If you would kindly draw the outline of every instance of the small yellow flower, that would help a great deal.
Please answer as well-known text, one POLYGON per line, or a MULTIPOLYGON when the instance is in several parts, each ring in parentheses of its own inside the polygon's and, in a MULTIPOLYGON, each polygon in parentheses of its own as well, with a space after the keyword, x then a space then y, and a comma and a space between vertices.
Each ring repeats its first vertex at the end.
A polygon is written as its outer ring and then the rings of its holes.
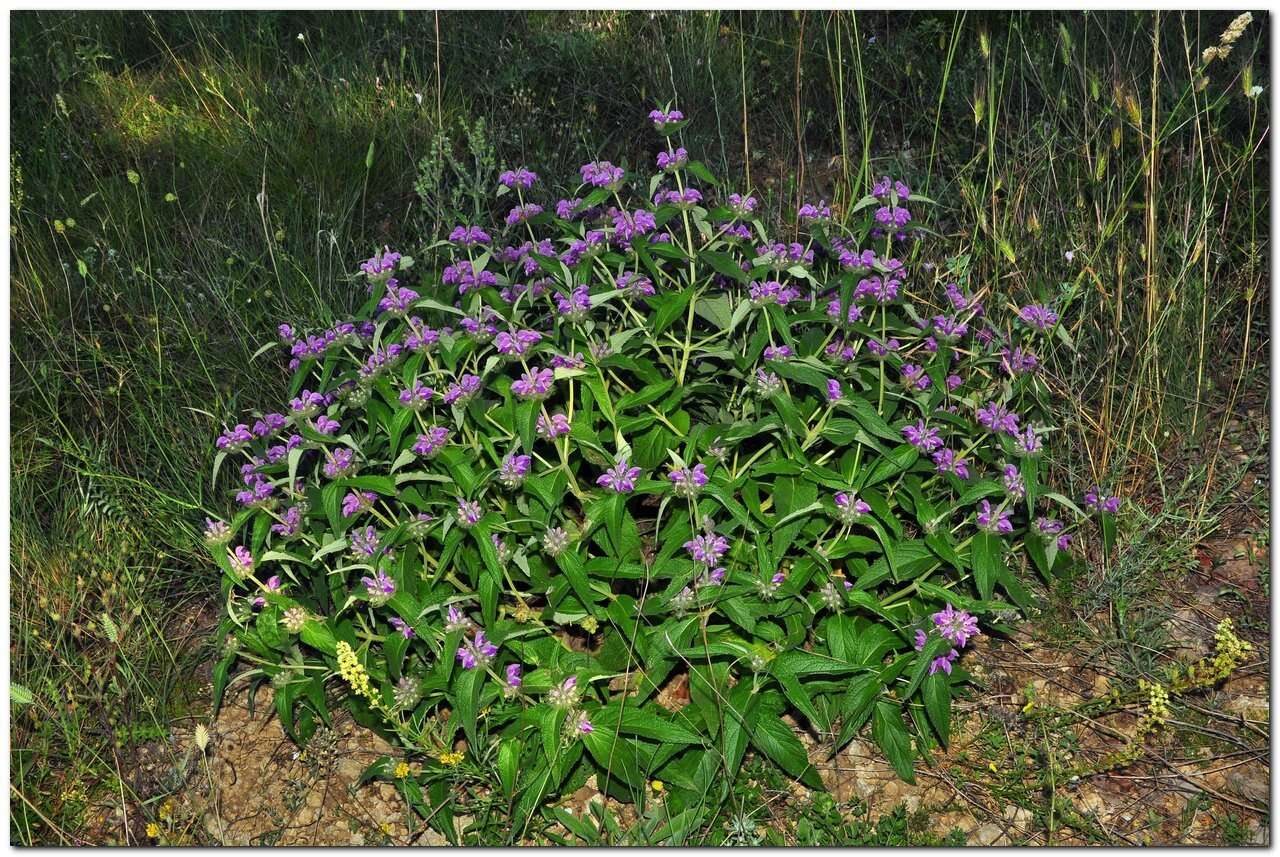
POLYGON ((154 839, 160 837, 160 827, 154 822, 149 822, 146 829, 147 836, 154 839))
POLYGON ((447 767, 455 767, 462 762, 464 758, 464 754, 460 752, 448 752, 442 751, 437 757, 440 763, 447 767))
POLYGON ((596 633, 599 627, 598 620, 593 616, 588 616, 578 624, 588 633, 592 634, 596 633))
POLYGON ((173 807, 173 799, 168 799, 161 807, 159 813, 160 819, 167 821, 171 819, 173 807))
POLYGON ((401 760, 396 766, 394 772, 395 779, 403 779, 409 775, 410 769, 408 764, 401 760))
POLYGON ((665 790, 665 784, 660 780, 656 780, 651 781, 650 786, 654 792, 661 793, 665 790))
POLYGON ((370 684, 369 676, 363 665, 350 645, 344 641, 337 641, 336 649, 339 671, 342 677, 351 687, 355 693, 372 701, 376 698, 370 684))

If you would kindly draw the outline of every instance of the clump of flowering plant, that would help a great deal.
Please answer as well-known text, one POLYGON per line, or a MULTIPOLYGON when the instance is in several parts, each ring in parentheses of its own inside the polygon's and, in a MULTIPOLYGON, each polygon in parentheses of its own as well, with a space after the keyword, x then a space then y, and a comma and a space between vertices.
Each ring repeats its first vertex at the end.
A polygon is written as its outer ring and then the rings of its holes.
MULTIPOLYGON (((665 783, 659 816, 697 822, 722 803, 749 746, 813 787, 818 777, 784 713, 842 746, 866 726, 902 776, 911 778, 915 748, 948 741, 952 689, 966 681, 965 651, 993 615, 1030 600, 1012 557, 1025 556, 1047 577, 1066 558, 1084 513, 1040 481, 1047 442, 1037 368, 1059 318, 1047 305, 998 312, 987 290, 915 263, 929 201, 887 177, 846 213, 817 201, 798 212, 803 241, 770 241, 749 195, 729 192, 672 140, 684 121, 678 110, 650 114, 661 145, 649 177, 602 159, 582 166, 576 195, 553 200, 539 176, 522 166, 503 172, 496 192, 511 208, 498 224, 460 224, 418 260, 383 250, 359 266, 366 302, 355 318, 326 330, 279 329, 293 381, 279 412, 247 418, 218 437, 216 470, 234 464, 240 510, 230 522, 210 521, 208 542, 223 571, 230 642, 216 675, 220 690, 238 653, 271 684, 284 727, 305 739, 338 690, 354 715, 426 762, 404 793, 452 837, 450 776, 491 771, 519 822, 590 772, 610 795, 652 804, 647 782, 665 783), (665 705, 664 684, 687 676, 691 702, 665 705)), ((1106 517, 1119 502, 1096 489, 1088 505, 1106 517)))

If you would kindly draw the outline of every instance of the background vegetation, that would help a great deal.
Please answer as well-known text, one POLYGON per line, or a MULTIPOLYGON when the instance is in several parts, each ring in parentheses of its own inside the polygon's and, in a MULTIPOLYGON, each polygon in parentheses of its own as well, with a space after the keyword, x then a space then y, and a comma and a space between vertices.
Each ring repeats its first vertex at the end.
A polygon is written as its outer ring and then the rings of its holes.
MULTIPOLYGON (((638 162, 652 157, 647 110, 669 100, 692 118, 682 143, 721 176, 734 176, 778 213, 824 196, 839 208, 889 172, 944 203, 936 230, 1003 299, 1058 300, 1076 349, 1049 370, 1070 405, 1061 416, 1073 452, 1061 478, 1075 489, 1108 481, 1136 500, 1122 524, 1122 550, 1059 593, 1059 615, 1084 615, 1108 600, 1131 606, 1114 627, 1088 631, 1130 645, 1162 615, 1157 569, 1180 563, 1215 525, 1243 465, 1223 438, 1246 404, 1266 410, 1269 258, 1269 20, 1258 14, 1228 54, 1203 63, 1234 13, 440 13, 14 13, 12 17, 11 166, 12 659, 15 691, 12 796, 14 841, 56 843, 84 835, 85 808, 105 794, 130 807, 130 752, 191 712, 218 580, 197 538, 204 511, 222 507, 208 480, 212 438, 233 413, 280 400, 285 376, 252 355, 282 321, 326 322, 350 310, 359 296, 348 278, 356 262, 384 243, 411 254, 443 225, 488 207, 499 168, 521 162, 544 176, 567 176, 602 151, 638 162)), ((1264 426, 1246 456, 1266 454, 1264 426)))

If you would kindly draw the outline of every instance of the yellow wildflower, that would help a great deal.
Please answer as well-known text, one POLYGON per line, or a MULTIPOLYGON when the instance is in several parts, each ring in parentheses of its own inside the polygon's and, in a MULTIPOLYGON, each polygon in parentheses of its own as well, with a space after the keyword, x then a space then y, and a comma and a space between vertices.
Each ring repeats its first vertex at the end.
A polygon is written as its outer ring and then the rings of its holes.
POLYGON ((336 645, 336 649, 339 671, 342 677, 351 687, 355 693, 372 701, 376 698, 370 685, 368 673, 349 644, 344 641, 339 641, 336 645))
POLYGON ((465 755, 461 752, 450 752, 442 751, 437 757, 440 763, 447 767, 455 767, 463 761, 465 755))
POLYGON ((398 779, 403 779, 409 775, 410 771, 409 765, 404 761, 400 761, 396 766, 394 772, 394 777, 398 779))
POLYGON ((665 790, 665 784, 660 780, 654 779, 656 780, 651 781, 650 786, 654 792, 660 793, 665 790))
POLYGON ((146 830, 147 836, 154 839, 160 837, 160 827, 154 822, 148 822, 146 830))

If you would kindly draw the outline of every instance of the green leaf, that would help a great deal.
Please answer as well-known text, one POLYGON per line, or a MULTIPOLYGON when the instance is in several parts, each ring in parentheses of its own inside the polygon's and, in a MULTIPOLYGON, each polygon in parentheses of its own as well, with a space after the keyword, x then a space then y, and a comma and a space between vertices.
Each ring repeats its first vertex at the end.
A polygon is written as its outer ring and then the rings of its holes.
POLYGON ((26 705, 34 704, 34 696, 31 691, 21 684, 11 682, 10 693, 11 703, 21 706, 26 705))
POLYGON ((481 747, 476 730, 479 694, 485 674, 482 670, 478 669, 462 670, 458 673, 454 687, 454 691, 450 696, 455 714, 460 720, 470 746, 477 749, 481 747))
POLYGON ((909 783, 914 783, 914 763, 915 753, 910 736, 903 722, 901 712, 897 704, 882 700, 876 704, 872 724, 872 738, 882 750, 900 778, 909 783))
POLYGON ((500 784, 504 794, 509 801, 514 795, 516 782, 519 770, 522 745, 519 739, 513 738, 504 738, 499 748, 497 765, 500 784))
POLYGON ((810 762, 804 747, 791 728, 774 713, 758 712, 747 726, 751 743, 789 774, 814 789, 821 790, 823 786, 817 771, 810 762))
POLYGON ((971 545, 974 578, 980 597, 984 600, 989 600, 993 594, 994 586, 1003 563, 1003 546, 997 535, 988 532, 980 531, 974 535, 971 545))
POLYGON ((591 718, 594 724, 603 722, 616 729, 617 733, 634 735, 665 743, 688 744, 701 744, 705 742, 701 736, 684 726, 660 716, 656 711, 638 707, 629 700, 625 702, 615 702, 604 708, 591 718), (621 718, 618 714, 621 706, 621 718))
POLYGON ((593 731, 582 736, 583 741, 592 757, 606 772, 602 775, 597 775, 597 780, 604 788, 607 777, 612 777, 633 788, 643 788, 645 779, 634 743, 620 737, 611 724, 594 715, 591 719, 593 731))
POLYGON ((749 280, 747 275, 737 263, 726 253, 708 250, 699 254, 699 259, 706 262, 719 274, 745 284, 749 280))
POLYGON ((925 710, 940 739, 945 746, 949 742, 951 690, 949 677, 940 671, 926 678, 922 686, 922 693, 925 710))

